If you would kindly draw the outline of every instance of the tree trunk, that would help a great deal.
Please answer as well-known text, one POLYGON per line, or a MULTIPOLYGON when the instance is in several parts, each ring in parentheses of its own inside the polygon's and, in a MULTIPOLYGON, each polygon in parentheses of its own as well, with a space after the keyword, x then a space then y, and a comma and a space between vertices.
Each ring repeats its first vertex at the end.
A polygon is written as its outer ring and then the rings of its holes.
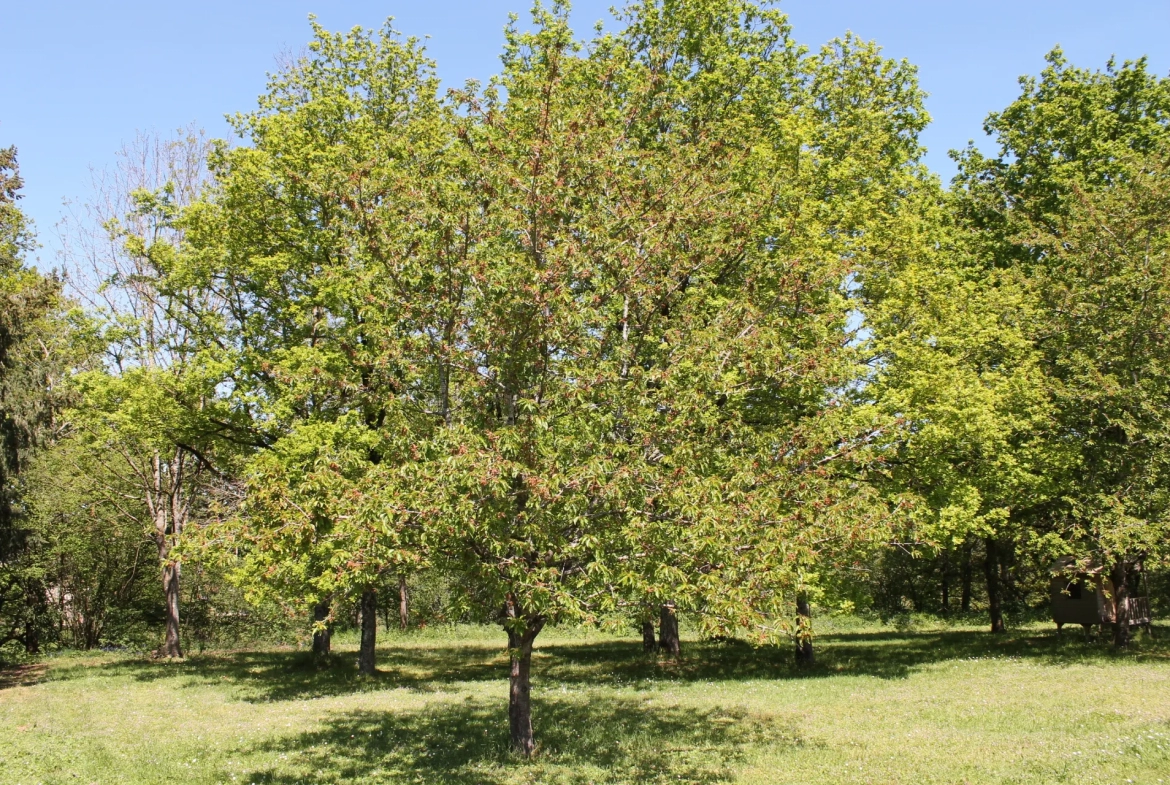
POLYGON ((963 561, 961 571, 961 611, 965 613, 970 611, 971 591, 972 584, 971 543, 965 543, 963 550, 963 561))
MULTIPOLYGON (((312 651, 315 656, 324 657, 330 653, 331 641, 331 625, 327 625, 321 630, 315 629, 313 634, 312 651)), ((330 611, 330 599, 323 599, 314 606, 313 615, 315 623, 324 623, 329 619, 330 611)))
POLYGON ((165 657, 183 657, 180 639, 180 564, 164 557, 163 578, 166 612, 166 619, 165 636, 161 654, 165 657))
POLYGON ((404 631, 408 629, 409 625, 409 599, 406 578, 405 574, 399 574, 399 605, 400 629, 404 631))
POLYGON ((154 527, 153 537, 158 550, 159 560, 163 567, 163 582, 166 620, 164 641, 159 654, 165 657, 183 657, 180 635, 180 564, 170 557, 170 552, 179 541, 187 519, 188 507, 183 495, 185 462, 181 448, 177 448, 173 460, 164 460, 160 454, 154 453, 151 463, 153 477, 151 485, 147 490, 147 504, 152 516, 154 527))
POLYGON ((672 602, 661 605, 660 616, 659 648, 675 658, 681 654, 681 645, 675 604, 672 602))
POLYGON ((377 629, 377 594, 375 589, 369 587, 363 591, 361 598, 361 632, 358 664, 360 674, 373 675, 376 671, 375 652, 377 629))
POLYGON ((949 550, 942 555, 941 592, 941 613, 945 616, 949 615, 950 607, 950 565, 949 550))
POLYGON ((811 609, 806 595, 800 592, 797 596, 796 604, 797 608, 797 633, 795 643, 796 647, 795 656, 797 665, 801 667, 811 667, 814 663, 814 652, 811 634, 811 609))
POLYGON ((1015 557, 1014 547, 1010 544, 1006 546, 999 544, 997 548, 997 558, 1000 576, 999 589, 1002 605, 1016 600, 1018 596, 1013 568, 1015 557))
POLYGON ((24 625, 24 634, 22 639, 26 654, 36 655, 41 653, 41 634, 42 624, 47 620, 48 602, 45 588, 41 580, 33 579, 26 587, 25 598, 27 615, 24 625))
POLYGON ((991 632, 996 633, 1001 633, 1005 631, 1002 609, 1002 601, 999 580, 998 549, 994 539, 988 537, 985 541, 986 553, 984 564, 988 597, 991 632))
POLYGON ((535 749, 531 715, 530 683, 531 675, 531 657, 533 644, 544 623, 543 618, 528 619, 524 632, 520 634, 509 631, 510 679, 509 708, 510 738, 512 750, 527 758, 531 757, 535 749))
POLYGON ((1114 647, 1120 649, 1126 648, 1130 643, 1129 628, 1129 613, 1128 603, 1129 591, 1126 564, 1124 560, 1119 559, 1113 566, 1111 573, 1111 578, 1113 585, 1114 618, 1112 626, 1114 647))
POLYGON ((653 622, 648 619, 642 622, 642 635, 644 651, 648 653, 657 651, 657 645, 653 622))
POLYGON ((34 621, 26 624, 23 639, 26 654, 31 655, 36 655, 40 654, 40 632, 34 621))

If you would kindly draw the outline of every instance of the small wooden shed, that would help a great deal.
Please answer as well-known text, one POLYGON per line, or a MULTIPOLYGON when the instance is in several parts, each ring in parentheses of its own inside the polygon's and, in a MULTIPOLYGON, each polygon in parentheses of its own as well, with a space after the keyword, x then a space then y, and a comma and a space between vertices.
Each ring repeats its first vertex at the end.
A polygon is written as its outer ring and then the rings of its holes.
MULTIPOLYGON (((1052 616, 1059 632, 1065 624, 1081 624, 1088 633, 1092 625, 1113 624, 1117 610, 1112 582, 1103 566, 1094 564, 1078 567, 1074 557, 1066 557, 1053 564, 1050 571, 1052 575, 1050 587, 1052 616)), ((1148 598, 1135 592, 1124 600, 1127 604, 1129 625, 1149 627, 1151 621, 1148 598)))

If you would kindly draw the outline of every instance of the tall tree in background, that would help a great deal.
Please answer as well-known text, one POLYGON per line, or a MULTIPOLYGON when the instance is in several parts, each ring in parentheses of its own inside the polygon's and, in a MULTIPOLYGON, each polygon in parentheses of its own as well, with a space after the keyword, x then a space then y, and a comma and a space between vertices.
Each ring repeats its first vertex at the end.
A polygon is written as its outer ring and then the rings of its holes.
POLYGON ((904 421, 891 446, 884 475, 892 491, 913 501, 912 554, 916 559, 969 552, 973 540, 983 539, 991 631, 1004 631, 1000 567, 1004 554, 1026 538, 1023 522, 1052 503, 1060 473, 1070 459, 1056 439, 1052 424, 1053 408, 1038 355, 1029 334, 1037 310, 1013 273, 982 265, 971 253, 972 237, 945 217, 952 204, 939 189, 924 188, 920 224, 904 236, 891 238, 891 246, 916 245, 915 251, 891 256, 889 266, 864 271, 862 296, 876 372, 865 392, 890 415, 904 421))
POLYGON ((1121 647, 1128 641, 1128 573, 1137 563, 1165 558, 1169 499, 1167 485, 1170 343, 1166 339, 1170 316, 1167 264, 1166 160, 1170 146, 1170 81, 1149 74, 1144 59, 1095 73, 1070 66, 1056 49, 1039 79, 1023 78, 1021 96, 1002 112, 990 115, 985 127, 1000 143, 999 156, 988 159, 971 148, 959 157, 959 217, 982 241, 982 257, 1018 280, 1037 312, 1027 326, 1053 403, 1053 439, 1072 447, 1076 459, 1053 493, 1060 503, 1033 521, 1035 537, 1054 557, 1064 551, 1099 561, 1111 572, 1117 616, 1113 640, 1121 647))
POLYGON ((25 256, 35 247, 32 229, 17 203, 22 182, 18 170, 15 148, 0 149, 0 625, 0 645, 18 639, 30 653, 38 650, 48 604, 43 574, 29 558, 33 546, 27 524, 22 474, 33 452, 54 426, 55 413, 64 402, 63 378, 69 359, 60 282, 53 276, 45 276, 25 263, 25 256))
POLYGON ((258 448, 245 472, 249 498, 235 516, 209 534, 244 555, 237 576, 252 593, 315 607, 319 633, 329 626, 328 602, 363 596, 362 669, 373 671, 376 588, 384 575, 417 570, 420 552, 401 547, 402 531, 393 515, 365 521, 353 512, 365 493, 366 474, 385 461, 395 461, 409 449, 417 422, 434 418, 439 398, 403 356, 402 344, 442 340, 419 332, 410 315, 416 289, 430 284, 408 276, 431 275, 430 270, 411 269, 397 300, 374 295, 394 261, 411 258, 439 231, 429 226, 424 192, 453 188, 433 162, 451 138, 439 103, 433 67, 414 40, 402 41, 394 32, 333 35, 316 26, 309 53, 274 76, 256 111, 236 118, 236 128, 249 146, 219 150, 211 162, 216 181, 212 198, 187 213, 192 246, 182 276, 222 299, 226 308, 216 314, 187 313, 202 339, 204 367, 222 370, 225 401, 250 428, 238 435, 258 448))
POLYGON ((192 333, 179 317, 187 307, 211 316, 221 307, 212 292, 172 288, 167 278, 183 244, 183 230, 174 220, 198 195, 205 173, 207 142, 201 132, 190 131, 171 141, 144 135, 121 151, 119 166, 95 184, 95 198, 76 222, 67 224, 63 234, 80 293, 102 322, 103 368, 78 374, 73 381, 81 400, 67 413, 70 427, 108 477, 120 487, 107 498, 121 497, 129 515, 137 515, 155 544, 162 575, 166 625, 161 654, 181 658, 180 615, 180 562, 174 552, 191 517, 201 480, 216 472, 216 444, 227 419, 216 415, 216 378, 202 373, 193 361, 192 333), (133 501, 126 500, 125 488, 134 488, 133 501))

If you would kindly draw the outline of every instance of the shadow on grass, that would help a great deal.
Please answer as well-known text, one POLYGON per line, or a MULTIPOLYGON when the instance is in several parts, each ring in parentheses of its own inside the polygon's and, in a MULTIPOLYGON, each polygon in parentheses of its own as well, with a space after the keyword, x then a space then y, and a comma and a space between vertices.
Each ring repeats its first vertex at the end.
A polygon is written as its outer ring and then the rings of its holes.
MULTIPOLYGON (((1022 630, 994 636, 982 631, 868 632, 827 635, 818 639, 816 667, 797 670, 789 646, 756 648, 741 642, 684 642, 685 657, 677 661, 643 655, 640 641, 611 640, 583 643, 552 640, 536 649, 533 678, 537 685, 630 686, 645 689, 664 682, 717 681, 868 676, 887 679, 904 678, 919 668, 947 661, 1013 657, 1053 665, 1120 662, 1170 663, 1170 631, 1163 627, 1159 640, 1141 639, 1127 653, 1115 654, 1106 641, 1087 643, 1078 633, 1058 638, 1053 631, 1022 630)), ((430 646, 383 646, 378 653, 378 675, 370 677, 357 674, 352 653, 336 654, 320 662, 306 652, 271 650, 198 655, 181 662, 159 663, 141 659, 120 660, 95 666, 101 673, 144 681, 175 678, 189 685, 216 684, 234 687, 238 699, 255 702, 307 699, 397 688, 437 693, 458 691, 458 683, 502 680, 507 676, 504 648, 437 643, 430 646)), ((81 667, 51 671, 50 679, 67 679, 81 676, 81 667)))
POLYGON ((114 678, 128 678, 144 682, 172 680, 179 686, 200 686, 210 684, 234 688, 239 699, 250 702, 301 700, 398 688, 437 692, 451 691, 456 682, 495 680, 503 675, 504 651, 449 645, 426 649, 414 648, 378 649, 378 673, 372 676, 360 675, 355 668, 356 653, 336 653, 320 659, 307 652, 282 650, 241 651, 195 655, 180 661, 153 661, 146 658, 130 658, 93 666, 56 669, 49 676, 55 680, 80 678, 96 671, 114 678))
POLYGON ((735 764, 752 747, 802 744, 800 737, 771 719, 753 717, 742 712, 647 706, 642 701, 609 697, 602 703, 578 697, 543 698, 534 709, 534 732, 539 742, 538 756, 527 762, 510 755, 500 705, 469 701, 439 701, 420 712, 353 711, 328 719, 323 729, 282 739, 247 751, 278 755, 280 768, 249 772, 244 781, 285 785, 306 782, 413 782, 466 784, 515 782, 518 777, 543 783, 645 783, 668 782, 715 783, 729 781, 735 764))
POLYGON ((0 668, 0 690, 18 686, 30 686, 40 683, 44 678, 48 667, 43 663, 32 663, 0 668))

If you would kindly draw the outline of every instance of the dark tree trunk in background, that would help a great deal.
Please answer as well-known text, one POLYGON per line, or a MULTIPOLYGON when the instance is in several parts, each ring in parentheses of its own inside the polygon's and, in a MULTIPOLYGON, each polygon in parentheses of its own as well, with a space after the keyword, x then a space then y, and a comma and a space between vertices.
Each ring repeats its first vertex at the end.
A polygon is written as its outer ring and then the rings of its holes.
POLYGON ((950 607, 950 565, 949 550, 942 555, 941 586, 941 611, 943 615, 949 615, 950 607))
POLYGON ((644 620, 641 624, 643 645, 644 651, 648 653, 656 651, 657 647, 653 622, 650 620, 644 620))
POLYGON ((166 657, 176 657, 181 658, 183 655, 180 642, 180 566, 177 562, 169 560, 164 561, 163 578, 166 612, 166 624, 164 641, 161 654, 166 657))
MULTIPOLYGON (((330 653, 331 639, 331 625, 327 625, 323 630, 315 630, 313 636, 312 651, 315 656, 324 657, 330 653)), ((314 622, 320 623, 326 621, 330 614, 330 602, 327 598, 317 603, 313 608, 314 622)))
POLYGON ((1001 543, 997 545, 997 560, 999 565, 1000 575, 999 588, 1001 599, 1001 605, 1005 605, 1009 602, 1015 601, 1018 597, 1014 571, 1015 549, 1011 544, 1005 545, 1001 543))
POLYGON ((659 648, 672 656, 679 656, 681 652, 681 646, 676 609, 674 602, 661 605, 660 618, 659 648))
POLYGON ((1115 615, 1112 626, 1113 636, 1113 643, 1115 648, 1126 648, 1130 643, 1129 628, 1129 615, 1128 600, 1129 594, 1127 565, 1123 560, 1119 560, 1114 564, 1110 575, 1113 585, 1115 615))
POLYGON ((1005 631, 1002 607, 1001 587, 999 581, 999 566, 998 562, 999 550, 995 540, 989 537, 985 540, 986 554, 984 565, 988 598, 991 633, 1001 633, 1005 631))
POLYGON ((404 631, 408 629, 409 623, 409 601, 407 584, 405 574, 399 574, 399 605, 400 629, 404 631))
POLYGON ((373 675, 376 671, 375 653, 377 629, 377 594, 375 589, 368 588, 361 594, 361 632, 358 663, 360 674, 373 675))
POLYGON ((48 599, 44 584, 39 580, 33 578, 26 587, 25 596, 25 619, 23 636, 19 639, 24 645, 26 654, 36 655, 41 653, 41 637, 42 625, 48 620, 48 599))
POLYGON ((531 658, 534 641, 544 625, 544 619, 539 617, 527 619, 525 631, 520 634, 509 631, 510 680, 509 707, 509 717, 511 749, 527 758, 531 757, 535 749, 531 715, 530 685, 531 681, 531 658))
POLYGON ((26 624, 23 640, 26 655, 35 655, 40 654, 40 632, 35 623, 26 624))
POLYGON ((960 600, 962 612, 969 612, 970 608, 972 581, 972 547, 970 543, 966 543, 963 548, 963 561, 961 569, 961 598, 960 600))
POLYGON ((797 609, 797 629, 795 658, 798 666, 803 667, 811 667, 814 663, 814 652, 811 634, 811 609, 806 594, 798 594, 796 603, 797 609))

